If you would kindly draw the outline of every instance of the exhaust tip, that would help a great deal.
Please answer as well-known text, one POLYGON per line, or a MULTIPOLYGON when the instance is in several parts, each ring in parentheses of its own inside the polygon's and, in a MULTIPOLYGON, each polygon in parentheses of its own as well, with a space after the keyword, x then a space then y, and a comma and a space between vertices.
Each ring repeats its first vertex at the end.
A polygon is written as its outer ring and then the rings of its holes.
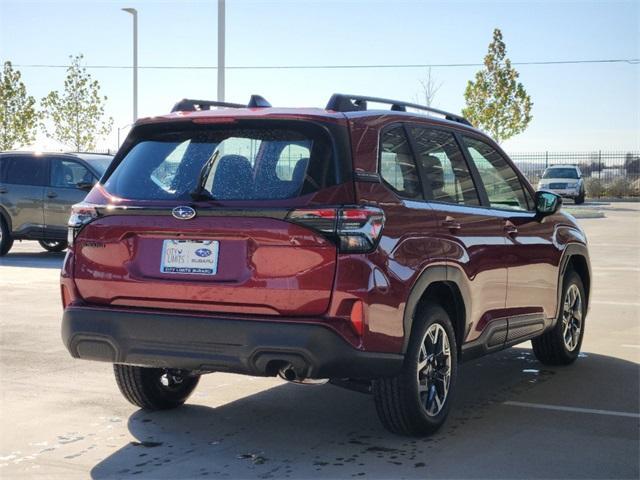
POLYGON ((291 364, 288 364, 280 369, 279 372, 279 376, 285 380, 289 381, 291 382, 296 380, 297 379, 297 375, 294 369, 291 364))

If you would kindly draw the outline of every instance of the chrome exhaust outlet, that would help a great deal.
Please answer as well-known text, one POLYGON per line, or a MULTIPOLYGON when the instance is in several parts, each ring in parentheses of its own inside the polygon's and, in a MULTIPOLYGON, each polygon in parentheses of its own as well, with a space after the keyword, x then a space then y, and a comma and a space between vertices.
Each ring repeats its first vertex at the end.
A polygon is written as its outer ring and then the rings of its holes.
POLYGON ((287 364, 278 371, 278 375, 283 379, 289 382, 298 384, 309 385, 322 385, 327 383, 330 379, 312 379, 301 377, 298 375, 294 368, 291 364, 287 364))
POLYGON ((292 365, 291 364, 287 364, 278 371, 278 375, 283 379, 287 381, 291 382, 295 381, 298 377, 292 365))

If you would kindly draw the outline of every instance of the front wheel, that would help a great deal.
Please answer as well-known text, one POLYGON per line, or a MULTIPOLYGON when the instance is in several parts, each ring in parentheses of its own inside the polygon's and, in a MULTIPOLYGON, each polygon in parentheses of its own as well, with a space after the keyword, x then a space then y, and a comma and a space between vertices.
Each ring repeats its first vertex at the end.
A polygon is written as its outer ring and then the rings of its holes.
POLYGON ((42 240, 38 242, 42 248, 50 252, 61 252, 66 249, 68 245, 66 241, 50 241, 42 240))
POLYGON ((158 368, 151 368, 114 364, 114 372, 119 389, 125 398, 131 403, 141 408, 149 410, 159 410, 176 408, 184 403, 198 384, 199 375, 191 375, 187 372, 170 370, 158 368))
POLYGON ((585 193, 583 192, 579 194, 579 196, 574 199, 575 204, 583 204, 585 200, 585 193))
POLYGON ((395 377, 378 379, 373 382, 373 393, 377 411, 383 425, 391 432, 406 435, 420 436, 433 433, 441 427, 447 417, 455 388, 457 369, 457 347, 454 331, 448 314, 440 305, 433 304, 427 306, 416 320, 416 324, 406 354, 402 372, 395 377))
POLYGON ((560 309, 554 328, 546 332, 539 337, 532 339, 533 350, 536 357, 541 363, 548 365, 567 365, 573 363, 579 355, 584 333, 586 310, 586 298, 583 283, 579 275, 573 271, 568 271, 564 278, 560 309))

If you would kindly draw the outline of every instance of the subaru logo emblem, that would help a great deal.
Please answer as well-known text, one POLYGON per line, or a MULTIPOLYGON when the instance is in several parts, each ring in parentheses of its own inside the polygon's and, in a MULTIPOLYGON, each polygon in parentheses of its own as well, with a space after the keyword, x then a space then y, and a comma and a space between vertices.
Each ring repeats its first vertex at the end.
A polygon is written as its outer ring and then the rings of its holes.
POLYGON ((172 209, 172 214, 175 218, 183 220, 188 220, 194 218, 196 215, 196 211, 192 208, 188 206, 179 206, 172 209))
POLYGON ((208 249, 204 248, 203 248, 196 250, 195 253, 198 256, 204 258, 209 257, 212 253, 212 251, 208 249))

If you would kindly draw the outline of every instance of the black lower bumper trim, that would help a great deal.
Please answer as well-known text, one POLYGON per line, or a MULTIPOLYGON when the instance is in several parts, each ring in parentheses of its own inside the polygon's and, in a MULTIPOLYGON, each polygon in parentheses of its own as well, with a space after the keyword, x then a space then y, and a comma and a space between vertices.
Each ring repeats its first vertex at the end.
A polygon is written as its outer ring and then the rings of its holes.
POLYGON ((402 368, 403 356, 399 354, 365 352, 354 348, 332 329, 318 324, 271 321, 267 319, 257 321, 217 316, 194 316, 171 313, 126 311, 101 308, 71 307, 65 310, 62 323, 62 338, 72 357, 133 365, 207 371, 222 371, 261 376, 274 374, 274 368, 289 362, 299 375, 308 378, 377 378, 396 374, 402 368))

